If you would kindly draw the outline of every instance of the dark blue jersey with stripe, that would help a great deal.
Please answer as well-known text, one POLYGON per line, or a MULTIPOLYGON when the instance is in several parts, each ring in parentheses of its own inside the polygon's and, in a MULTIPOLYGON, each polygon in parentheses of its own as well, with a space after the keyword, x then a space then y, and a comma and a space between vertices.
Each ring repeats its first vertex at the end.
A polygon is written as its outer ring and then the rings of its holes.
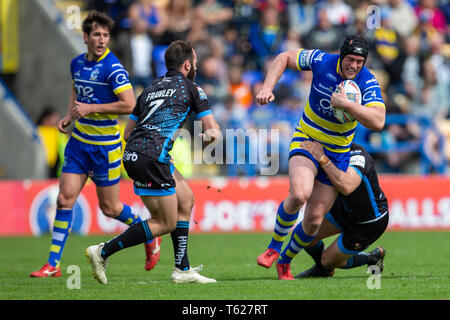
POLYGON ((191 112, 195 113, 197 120, 211 113, 206 95, 201 87, 189 80, 180 71, 169 70, 165 75, 153 81, 151 85, 144 90, 138 98, 135 108, 129 117, 137 123, 127 142, 126 149, 128 151, 144 154, 164 163, 168 163, 171 159, 169 153, 173 146, 173 143, 176 138, 177 130, 182 127, 187 117, 191 112))
MULTIPOLYGON (((334 206, 343 210, 342 214, 351 220, 358 223, 374 220, 383 215, 388 211, 388 202, 386 197, 379 184, 377 173, 375 167, 375 162, 368 152, 356 143, 352 143, 350 150, 350 166, 358 173, 361 178, 361 184, 350 195, 346 196, 339 194, 335 202, 334 206)), ((348 170, 352 170, 350 167, 348 170)))

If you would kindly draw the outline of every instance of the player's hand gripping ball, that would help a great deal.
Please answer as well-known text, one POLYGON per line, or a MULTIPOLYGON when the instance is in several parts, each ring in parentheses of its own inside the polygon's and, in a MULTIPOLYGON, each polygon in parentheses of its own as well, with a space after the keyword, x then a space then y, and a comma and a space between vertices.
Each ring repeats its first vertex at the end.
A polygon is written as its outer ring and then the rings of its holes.
MULTIPOLYGON (((361 104, 362 100, 361 96, 361 92, 358 86, 354 81, 350 80, 344 80, 341 85, 337 87, 336 92, 339 92, 341 86, 346 94, 348 99, 358 104, 361 104)), ((333 108, 336 119, 342 123, 346 123, 354 121, 354 117, 349 113, 343 109, 339 108, 333 108)))

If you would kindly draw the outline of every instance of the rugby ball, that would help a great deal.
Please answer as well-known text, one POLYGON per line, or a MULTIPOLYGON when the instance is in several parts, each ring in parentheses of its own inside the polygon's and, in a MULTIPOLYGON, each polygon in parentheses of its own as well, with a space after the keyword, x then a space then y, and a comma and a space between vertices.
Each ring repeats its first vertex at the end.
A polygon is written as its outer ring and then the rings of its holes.
MULTIPOLYGON (((341 83, 343 88, 343 89, 346 94, 348 99, 360 105, 362 101, 361 96, 361 92, 358 86, 354 81, 350 80, 345 80, 341 83)), ((334 114, 337 120, 342 123, 346 123, 351 122, 355 120, 353 116, 349 113, 343 109, 337 108, 333 108, 334 114)), ((336 92, 339 92, 340 88, 338 85, 336 92)))

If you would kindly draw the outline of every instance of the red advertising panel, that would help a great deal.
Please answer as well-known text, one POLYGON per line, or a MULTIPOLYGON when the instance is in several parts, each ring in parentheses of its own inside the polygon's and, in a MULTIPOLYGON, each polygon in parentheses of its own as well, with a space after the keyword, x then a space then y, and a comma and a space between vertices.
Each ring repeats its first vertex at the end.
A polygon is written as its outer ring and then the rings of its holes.
MULTIPOLYGON (((237 232, 272 231, 277 209, 280 203, 288 194, 288 179, 283 177, 273 177, 271 178, 237 179, 218 178, 188 181, 195 195, 195 203, 190 230, 194 232, 237 232)), ((450 230, 450 178, 434 176, 421 177, 411 176, 381 176, 380 183, 388 198, 390 211, 390 229, 439 229, 450 230)), ((0 181, 0 236, 17 235, 39 235, 50 231, 53 222, 59 185, 57 180, 48 180, 44 181, 0 181)), ((126 225, 116 220, 104 216, 98 206, 95 184, 88 182, 74 206, 74 217, 72 232, 82 234, 117 234, 125 229, 126 225)), ((149 217, 150 213, 143 205, 138 196, 134 195, 131 181, 121 181, 120 201, 128 204, 144 219, 149 217)))

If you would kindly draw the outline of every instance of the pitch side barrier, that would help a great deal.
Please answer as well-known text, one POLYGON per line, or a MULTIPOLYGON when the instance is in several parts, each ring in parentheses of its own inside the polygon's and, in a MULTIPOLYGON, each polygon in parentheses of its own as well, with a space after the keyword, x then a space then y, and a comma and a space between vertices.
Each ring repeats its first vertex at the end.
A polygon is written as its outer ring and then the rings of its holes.
MULTIPOLYGON (((190 231, 195 233, 210 232, 272 232, 278 205, 288 194, 289 183, 286 177, 249 178, 234 178, 192 179, 189 183, 195 195, 196 201, 190 224, 190 231)), ((450 177, 440 176, 382 176, 380 178, 380 183, 388 198, 390 213, 389 230, 450 230, 450 177)), ((55 212, 56 198, 59 186, 57 180, 19 180, 14 181, 0 181, 0 236, 27 235, 39 236, 50 232, 55 212)), ((122 223, 104 216, 98 207, 95 185, 89 180, 75 204, 72 232, 80 234, 116 234, 127 228, 122 223)), ((135 194, 130 180, 122 180, 120 186, 121 192, 120 197, 122 202, 127 203, 143 218, 148 218, 150 214, 135 194)))

